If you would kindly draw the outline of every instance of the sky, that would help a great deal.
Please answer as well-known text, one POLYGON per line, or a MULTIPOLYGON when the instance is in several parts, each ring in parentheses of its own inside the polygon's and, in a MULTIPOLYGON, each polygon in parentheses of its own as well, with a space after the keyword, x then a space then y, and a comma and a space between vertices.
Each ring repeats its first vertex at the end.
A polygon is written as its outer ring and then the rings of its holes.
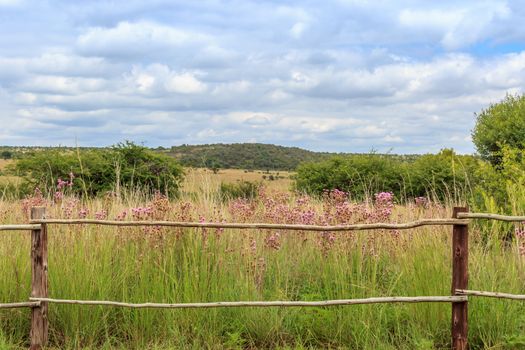
POLYGON ((102 1, 0 0, 0 145, 54 145, 105 146, 129 140, 151 147, 187 144, 255 142, 301 147, 318 151, 416 153, 436 152, 445 147, 467 154, 475 151, 470 135, 478 112, 509 95, 525 92, 525 9, 521 1, 434 1, 384 0, 268 1, 233 0, 171 1, 150 0, 102 1))

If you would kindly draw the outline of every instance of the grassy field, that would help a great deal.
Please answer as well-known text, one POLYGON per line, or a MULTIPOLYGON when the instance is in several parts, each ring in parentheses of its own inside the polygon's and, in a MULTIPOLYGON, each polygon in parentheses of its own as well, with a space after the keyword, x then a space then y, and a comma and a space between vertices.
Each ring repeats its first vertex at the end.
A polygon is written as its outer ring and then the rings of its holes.
MULTIPOLYGON (((49 260, 50 296, 60 298, 146 302, 182 302, 250 300, 315 300, 380 296, 449 295, 451 275, 451 228, 421 228, 404 232, 314 233, 281 231, 117 228, 90 226, 49 226, 49 260)), ((256 308, 193 310, 134 310, 111 308, 51 305, 49 316, 51 349, 103 348, 108 349, 267 349, 448 349, 450 333, 450 304, 381 304, 314 309, 256 308)), ((421 218, 450 217, 451 205, 435 204, 396 206, 390 200, 350 204, 341 193, 318 199, 265 188, 257 199, 225 202, 202 190, 199 195, 184 196, 173 202, 159 196, 150 200, 138 194, 82 201, 68 196, 56 203, 38 196, 21 201, 0 201, 0 223, 22 223, 27 221, 27 209, 33 205, 46 204, 49 218, 92 217, 118 219, 264 222, 333 224, 383 221, 402 222, 421 218)), ((517 244, 500 244, 502 226, 493 226, 488 234, 476 227, 471 234, 470 288, 521 293, 525 291, 525 269, 517 244)), ((525 347, 523 306, 520 302, 474 299, 469 304, 471 349, 520 349, 525 347)), ((0 239, 0 301, 5 302, 25 301, 30 293, 29 234, 2 232, 0 239)), ((28 343, 29 310, 2 310, 0 314, 0 349, 24 348, 28 343)), ((199 183, 214 184, 218 174, 194 174, 199 183)))
MULTIPOLYGON (((218 191, 220 187, 221 183, 238 183, 243 181, 247 181, 264 185, 267 188, 272 190, 289 191, 292 189, 292 183, 293 172, 279 171, 246 170, 232 169, 222 169, 215 173, 211 170, 204 168, 186 168, 184 180, 181 187, 182 193, 193 197, 218 191)), ((9 160, 0 160, 0 199, 4 189, 8 186, 18 186, 21 182, 21 178, 16 176, 8 176, 1 173, 5 168, 15 161, 9 160)))
POLYGON ((20 183, 20 178, 19 178, 15 176, 8 176, 1 174, 2 170, 5 170, 6 167, 13 162, 12 160, 8 160, 0 159, 0 186, 5 186, 9 184, 11 184, 16 185, 20 183))
POLYGON ((187 168, 185 179, 182 185, 183 192, 202 192, 215 190, 219 187, 221 183, 233 183, 241 181, 246 181, 262 183, 266 187, 272 190, 289 191, 292 187, 292 180, 293 172, 279 171, 271 171, 269 172, 258 170, 251 171, 235 169, 222 169, 215 173, 211 170, 204 168, 187 168))

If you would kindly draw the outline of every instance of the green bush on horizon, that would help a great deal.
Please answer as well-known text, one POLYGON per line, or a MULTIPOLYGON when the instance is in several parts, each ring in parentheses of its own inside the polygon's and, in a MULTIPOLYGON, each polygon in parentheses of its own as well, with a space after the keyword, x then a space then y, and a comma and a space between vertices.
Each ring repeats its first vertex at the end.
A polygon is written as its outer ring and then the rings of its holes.
POLYGON ((221 182, 219 189, 219 196, 222 201, 226 201, 239 198, 251 200, 257 197, 259 190, 261 186, 261 183, 257 182, 242 180, 244 181, 238 181, 235 183, 231 183, 221 182))
POLYGON ((149 193, 156 191, 172 195, 177 194, 183 175, 183 168, 171 157, 153 152, 145 147, 137 145, 131 142, 124 142, 107 149, 95 149, 71 151, 63 151, 55 149, 36 152, 17 161, 9 170, 13 174, 24 177, 21 187, 21 193, 31 192, 37 187, 48 193, 55 191, 59 179, 73 183, 67 190, 73 193, 89 196, 98 195, 110 191, 139 189, 144 192, 149 193))
POLYGON ((305 163, 298 167, 296 178, 296 189, 312 194, 320 194, 326 190, 337 189, 349 192, 354 199, 362 199, 372 196, 375 192, 388 191, 394 193, 397 198, 403 199, 424 196, 439 200, 454 198, 464 198, 478 180, 476 169, 479 167, 479 161, 475 156, 457 155, 452 149, 445 149, 436 154, 430 154, 424 155, 411 162, 375 154, 343 156, 336 156, 322 162, 312 163, 305 163))
POLYGON ((477 116, 476 124, 472 132, 472 138, 478 152, 483 158, 489 161, 494 165, 500 164, 502 156, 501 151, 505 146, 515 149, 525 149, 525 94, 521 95, 512 95, 508 94, 502 101, 492 104, 487 108, 482 110, 477 116))

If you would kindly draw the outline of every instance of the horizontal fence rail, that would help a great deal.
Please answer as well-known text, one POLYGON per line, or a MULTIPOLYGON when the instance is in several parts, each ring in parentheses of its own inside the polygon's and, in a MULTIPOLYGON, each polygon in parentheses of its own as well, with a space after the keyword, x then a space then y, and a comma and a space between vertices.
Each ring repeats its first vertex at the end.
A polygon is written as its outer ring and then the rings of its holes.
POLYGON ((110 301, 69 300, 64 299, 42 298, 29 298, 31 300, 50 303, 101 306, 110 306, 132 308, 213 308, 236 307, 273 307, 277 306, 286 307, 320 307, 385 303, 409 303, 432 302, 438 302, 445 303, 467 301, 467 296, 421 296, 419 297, 378 297, 359 299, 347 299, 316 301, 245 301, 223 302, 189 303, 176 303, 172 304, 158 303, 130 303, 110 301))
POLYGON ((514 300, 524 300, 525 302, 525 295, 496 292, 485 291, 467 290, 458 289, 456 292, 461 295, 470 296, 488 297, 493 298, 507 299, 514 300))
POLYGON ((321 307, 386 303, 419 303, 423 302, 452 303, 452 346, 454 350, 467 350, 467 308, 469 296, 478 297, 486 297, 515 300, 525 300, 525 295, 473 290, 468 290, 468 226, 471 219, 484 219, 511 222, 525 222, 525 216, 510 216, 487 213, 469 213, 467 208, 455 207, 452 218, 444 219, 425 219, 403 223, 379 223, 336 225, 315 225, 252 223, 217 223, 162 221, 124 221, 81 219, 46 219, 44 208, 32 208, 30 223, 21 225, 0 225, 0 231, 30 230, 32 239, 31 257, 32 261, 32 292, 28 302, 8 303, 0 304, 0 309, 25 308, 32 308, 31 336, 31 349, 40 349, 46 344, 48 331, 47 310, 48 304, 58 304, 123 307, 136 309, 149 308, 163 308, 167 309, 186 308, 263 307, 321 307), (47 225, 89 225, 91 224, 123 227, 146 226, 156 226, 182 228, 281 230, 310 231, 327 232, 369 230, 403 230, 426 226, 452 226, 452 291, 450 296, 376 297, 357 299, 348 299, 313 301, 232 301, 210 302, 168 303, 134 303, 99 300, 74 300, 49 298, 47 287, 47 225))
POLYGON ((425 219, 401 224, 391 223, 355 224, 349 225, 309 225, 287 224, 251 223, 213 223, 191 222, 153 221, 116 221, 106 220, 72 219, 66 220, 58 219, 46 219, 42 220, 32 220, 31 223, 36 224, 49 224, 68 225, 91 224, 114 226, 158 226, 188 228, 208 228, 253 229, 274 229, 289 230, 312 231, 344 231, 365 230, 388 229, 410 229, 422 226, 437 225, 468 225, 468 220, 454 219, 425 219))
POLYGON ((40 229, 41 225, 39 224, 31 224, 29 225, 0 225, 0 231, 6 231, 27 230, 31 230, 40 229))
POLYGON ((503 215, 488 213, 459 213, 457 218, 464 219, 485 219, 502 221, 509 222, 525 222, 525 216, 511 216, 503 215))
POLYGON ((4 309, 21 308, 28 308, 39 307, 41 303, 40 301, 33 301, 31 302, 27 302, 7 303, 0 303, 0 309, 4 309))

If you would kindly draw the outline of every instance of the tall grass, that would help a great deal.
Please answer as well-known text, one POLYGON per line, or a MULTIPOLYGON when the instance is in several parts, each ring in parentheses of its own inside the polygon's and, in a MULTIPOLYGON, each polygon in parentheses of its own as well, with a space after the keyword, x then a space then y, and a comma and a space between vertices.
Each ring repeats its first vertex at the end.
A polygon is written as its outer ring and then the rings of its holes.
MULTIPOLYGON (((378 231, 342 234, 227 230, 115 228, 98 226, 51 226, 49 230, 49 291, 51 297, 70 299, 111 300, 134 302, 182 302, 250 300, 313 300, 393 296, 449 295, 451 279, 451 228, 429 227, 400 232, 378 231)), ((156 349, 344 348, 353 349, 447 349, 450 342, 450 304, 385 304, 322 308, 254 308, 191 310, 136 310, 51 304, 49 310, 51 348, 156 349)), ((152 200, 138 193, 79 202, 66 196, 60 203, 47 202, 49 217, 77 217, 83 209, 90 217, 100 215, 110 218, 123 218, 122 211, 143 219, 333 223, 375 221, 403 222, 425 217, 450 217, 452 210, 451 205, 432 204, 395 206, 386 215, 378 204, 347 203, 339 196, 317 199, 280 193, 263 193, 257 199, 225 202, 218 197, 205 193, 183 197, 171 202, 159 196, 152 200)), ((511 349, 525 347, 523 305, 517 302, 473 298, 469 301, 470 349, 496 348, 511 349)), ((521 293, 525 291, 523 260, 513 243, 493 245, 489 249, 479 230, 471 233, 470 288, 521 293)), ((0 302, 26 301, 30 293, 29 233, 4 232, 0 236, 0 302)), ((30 315, 28 310, 0 311, 0 348, 22 348, 27 345, 30 315)), ((0 204, 0 223, 25 223, 28 217, 24 210, 32 201, 2 200, 0 204)))

